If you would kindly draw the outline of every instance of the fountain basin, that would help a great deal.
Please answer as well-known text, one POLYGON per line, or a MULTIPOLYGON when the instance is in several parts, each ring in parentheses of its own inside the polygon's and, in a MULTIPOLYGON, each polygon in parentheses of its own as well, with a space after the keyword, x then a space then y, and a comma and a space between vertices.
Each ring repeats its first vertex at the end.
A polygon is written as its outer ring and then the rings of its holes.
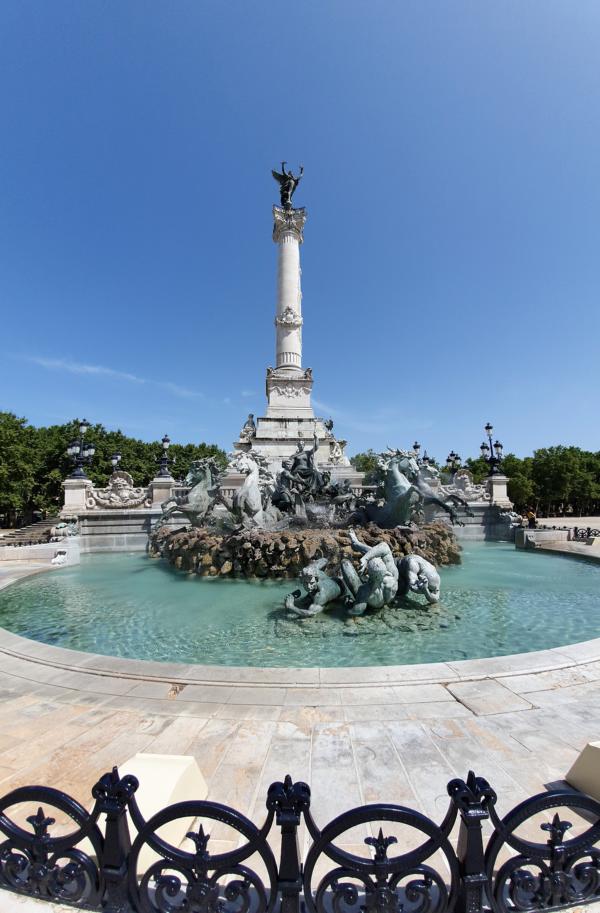
POLYGON ((208 665, 268 667, 320 667, 377 666, 445 662, 542 650, 574 643, 600 635, 600 566, 561 557, 516 551, 508 544, 474 543, 465 547, 463 565, 442 569, 442 604, 434 613, 413 596, 398 609, 350 621, 341 607, 308 620, 290 621, 281 607, 283 596, 296 586, 293 581, 260 581, 209 579, 177 574, 162 563, 138 555, 84 556, 80 566, 23 580, 0 592, 0 625, 14 633, 49 644, 111 656, 208 665))

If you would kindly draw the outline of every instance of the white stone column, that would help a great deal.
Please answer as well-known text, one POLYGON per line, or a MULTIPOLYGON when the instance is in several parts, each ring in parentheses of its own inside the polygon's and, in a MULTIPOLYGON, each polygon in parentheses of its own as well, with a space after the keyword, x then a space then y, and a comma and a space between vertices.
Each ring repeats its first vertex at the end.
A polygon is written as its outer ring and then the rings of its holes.
POLYGON ((278 246, 277 296, 275 321, 276 331, 276 371, 299 376, 302 372, 302 335, 300 245, 303 241, 303 229, 306 219, 306 211, 302 209, 285 210, 283 207, 273 206, 274 222, 273 239, 278 246))

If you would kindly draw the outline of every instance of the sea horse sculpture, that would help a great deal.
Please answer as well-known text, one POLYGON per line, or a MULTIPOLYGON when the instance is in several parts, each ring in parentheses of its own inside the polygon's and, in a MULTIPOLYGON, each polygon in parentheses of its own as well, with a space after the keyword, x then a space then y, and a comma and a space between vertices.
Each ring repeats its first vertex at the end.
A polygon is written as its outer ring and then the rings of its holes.
POLYGON ((471 510, 465 500, 456 495, 447 495, 439 496, 426 480, 418 464, 414 452, 388 448, 388 454, 380 454, 380 470, 383 474, 383 488, 384 504, 370 503, 363 504, 357 516, 357 520, 365 519, 374 522, 382 528, 389 528, 409 525, 426 505, 434 505, 447 513, 452 524, 462 525, 455 507, 459 505, 463 507, 466 514, 472 516, 471 510))
POLYGON ((164 525, 173 514, 180 512, 186 516, 192 526, 197 527, 203 526, 216 503, 220 502, 219 487, 222 471, 213 457, 207 457, 192 462, 184 483, 191 488, 183 500, 172 496, 161 504, 162 514, 155 525, 155 530, 164 525))
POLYGON ((268 471, 265 460, 253 452, 242 452, 234 456, 228 467, 247 476, 242 485, 234 494, 231 509, 236 521, 247 527, 257 527, 265 529, 272 529, 281 518, 281 513, 272 503, 271 498, 275 484, 272 474, 268 471))
POLYGON ((423 501, 421 494, 412 481, 418 474, 418 464, 412 455, 401 450, 391 455, 380 455, 380 471, 383 475, 383 504, 368 502, 360 506, 355 516, 355 522, 374 522, 382 528, 405 527, 413 520, 423 501))

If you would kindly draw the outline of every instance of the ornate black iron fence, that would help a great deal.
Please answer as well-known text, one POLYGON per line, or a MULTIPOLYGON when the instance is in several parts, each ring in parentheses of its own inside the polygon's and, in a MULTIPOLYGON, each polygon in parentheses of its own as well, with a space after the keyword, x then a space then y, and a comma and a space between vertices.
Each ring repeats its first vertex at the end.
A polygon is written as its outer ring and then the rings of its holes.
POLYGON ((589 527, 584 528, 574 527, 573 530, 573 540, 584 540, 595 537, 600 537, 600 529, 596 529, 589 527))
POLYGON ((166 808, 145 821, 134 797, 139 782, 132 776, 120 777, 116 768, 103 776, 91 791, 96 803, 90 812, 68 795, 48 787, 33 786, 16 789, 0 800, 0 829, 6 838, 0 846, 0 886, 14 892, 111 913, 272 913, 277 905, 283 913, 358 913, 476 913, 489 908, 495 913, 557 909, 600 899, 600 803, 578 793, 556 790, 529 798, 501 819, 496 812, 496 794, 486 780, 470 772, 466 780, 454 779, 448 784, 449 810, 440 825, 414 810, 391 804, 370 804, 341 814, 320 831, 312 816, 310 787, 287 777, 268 788, 266 818, 260 829, 238 811, 210 801, 185 801, 166 808), (168 843, 160 830, 178 818, 196 823, 187 834, 190 852, 168 843), (213 854, 209 849, 211 830, 226 826, 236 835, 235 848, 213 854), (6 812, 24 803, 33 803, 38 812, 25 818, 31 829, 18 825, 6 812), (55 819, 47 814, 48 807, 65 816, 74 827, 68 834, 50 834, 55 819), (566 839, 572 823, 561 818, 564 808, 583 816, 583 833, 566 839), (304 819, 310 845, 303 865, 297 835, 304 819), (363 857, 349 851, 348 845, 356 842, 357 828, 370 852, 363 857), (538 817, 546 839, 539 843, 527 838, 538 817), (267 840, 279 828, 279 861, 267 840), (458 816, 460 821, 456 850, 449 839, 458 816), (151 849, 155 860, 140 866, 140 854, 151 849), (130 837, 130 822, 138 833, 132 845, 130 837), (483 822, 492 832, 485 840, 483 822), (405 848, 404 835, 414 838, 405 848))

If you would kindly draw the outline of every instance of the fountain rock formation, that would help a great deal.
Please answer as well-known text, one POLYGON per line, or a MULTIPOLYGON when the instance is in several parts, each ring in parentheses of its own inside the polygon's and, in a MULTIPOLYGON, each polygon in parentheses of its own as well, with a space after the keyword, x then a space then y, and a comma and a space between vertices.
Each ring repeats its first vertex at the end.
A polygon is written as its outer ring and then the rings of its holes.
MULTIPOLYGON (((274 579, 298 578, 308 564, 322 558, 327 558, 331 566, 339 566, 344 559, 351 559, 359 566, 348 529, 291 529, 279 531, 268 531, 257 529, 239 529, 229 533, 207 527, 174 529, 162 527, 154 531, 150 538, 149 553, 152 557, 162 557, 175 568, 202 576, 274 579)), ((371 523, 361 530, 361 539, 369 548, 383 541, 387 541, 396 559, 409 555, 418 555, 437 566, 460 564, 460 550, 451 529, 444 522, 433 522, 416 529, 401 529, 383 530, 371 523)))

